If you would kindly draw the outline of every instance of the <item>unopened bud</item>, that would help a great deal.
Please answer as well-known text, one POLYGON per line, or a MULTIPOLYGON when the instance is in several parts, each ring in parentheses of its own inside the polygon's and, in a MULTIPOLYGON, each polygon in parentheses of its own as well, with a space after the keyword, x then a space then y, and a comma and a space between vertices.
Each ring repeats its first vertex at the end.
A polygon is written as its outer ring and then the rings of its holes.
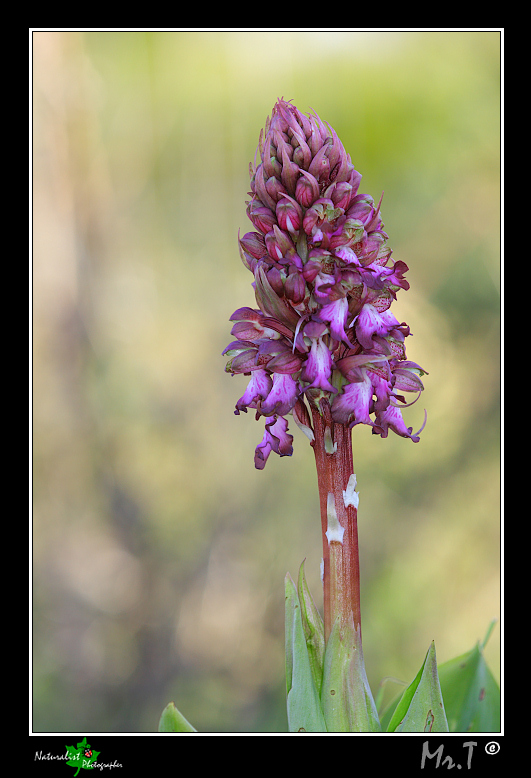
POLYGON ((278 201, 276 209, 276 214, 279 226, 283 230, 293 234, 299 231, 302 219, 302 212, 300 206, 291 198, 284 197, 278 201))

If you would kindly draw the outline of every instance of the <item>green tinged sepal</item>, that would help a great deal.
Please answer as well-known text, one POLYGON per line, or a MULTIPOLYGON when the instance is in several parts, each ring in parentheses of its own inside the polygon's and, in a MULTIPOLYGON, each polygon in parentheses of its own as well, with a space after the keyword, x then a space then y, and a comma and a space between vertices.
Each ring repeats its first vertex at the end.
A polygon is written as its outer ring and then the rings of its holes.
POLYGON ((476 644, 472 650, 444 663, 439 666, 439 676, 450 732, 501 732, 501 700, 499 687, 484 658, 483 651, 493 626, 492 624, 483 642, 476 644))
POLYGON ((449 732, 437 669, 435 646, 432 642, 421 667, 413 682, 409 685, 403 694, 394 712, 387 729, 388 732, 449 732))
POLYGON ((197 732, 197 730, 191 725, 177 708, 173 702, 170 702, 163 711, 159 722, 158 731, 164 733, 172 732, 173 733, 182 733, 197 732))
POLYGON ((338 618, 333 627, 326 646, 321 694, 321 702, 328 732, 380 732, 381 728, 376 707, 365 672, 361 640, 361 630, 355 628, 352 619, 347 623, 338 618))
POLYGON ((308 651, 307 643, 302 621, 301 606, 297 590, 291 576, 287 574, 285 580, 285 596, 286 600, 285 625, 286 673, 287 706, 288 726, 290 732, 323 732, 327 731, 308 651))

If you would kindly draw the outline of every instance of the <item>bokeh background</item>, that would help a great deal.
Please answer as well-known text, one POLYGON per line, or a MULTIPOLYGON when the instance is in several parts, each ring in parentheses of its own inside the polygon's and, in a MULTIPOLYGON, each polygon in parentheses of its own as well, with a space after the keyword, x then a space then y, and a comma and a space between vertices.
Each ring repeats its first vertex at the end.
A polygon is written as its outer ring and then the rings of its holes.
MULTIPOLYGON (((394 257, 408 263, 411 290, 400 293, 392 311, 412 327, 407 356, 429 370, 422 399, 406 412, 407 424, 419 428, 426 408, 429 420, 418 445, 392 435, 384 441, 365 427, 354 429, 354 459, 359 488, 363 634, 367 673, 375 694, 383 675, 411 682, 432 639, 440 663, 470 649, 500 614, 500 479, 499 350, 500 316, 500 32, 230 31, 37 31, 33 33, 33 454, 33 637, 33 731, 143 732, 156 730, 161 709, 172 699, 198 730, 215 732, 286 731, 284 660, 284 574, 296 576, 302 559, 317 603, 321 603, 319 572, 321 540, 313 451, 296 427, 293 458, 271 456, 263 473, 253 469, 253 452, 263 430, 250 414, 237 417, 232 412, 248 381, 225 374, 222 350, 231 339, 229 317, 238 306, 255 305, 249 272, 240 263, 236 236, 253 228, 245 215, 249 162, 254 156, 260 130, 278 97, 290 98, 302 111, 314 110, 334 127, 363 177, 360 191, 384 197, 382 211, 394 257)), ((499 679, 499 625, 487 645, 486 658, 499 679)))

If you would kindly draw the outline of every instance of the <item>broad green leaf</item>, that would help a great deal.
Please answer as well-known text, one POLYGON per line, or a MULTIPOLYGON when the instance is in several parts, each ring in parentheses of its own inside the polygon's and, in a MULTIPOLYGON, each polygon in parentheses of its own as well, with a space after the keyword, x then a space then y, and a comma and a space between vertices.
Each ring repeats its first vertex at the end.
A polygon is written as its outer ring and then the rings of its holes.
POLYGON ((500 712, 501 704, 499 687, 484 658, 483 650, 488 634, 482 644, 478 643, 472 650, 440 665, 439 675, 450 732, 499 732, 501 728, 501 717, 500 712))
POLYGON ((381 728, 376 708, 365 672, 360 631, 355 630, 353 622, 344 623, 338 618, 333 627, 326 646, 321 694, 321 702, 328 732, 380 732, 381 728))
POLYGON ((177 708, 173 702, 170 702, 163 711, 160 720, 158 730, 160 732, 177 732, 181 733, 186 732, 196 732, 197 730, 191 725, 177 708))
POLYGON ((285 579, 285 593, 286 601, 285 624, 286 668, 287 709, 289 732, 327 732, 317 690, 315 685, 302 622, 300 602, 295 585, 288 573, 285 579))
POLYGON ((303 629, 305 635, 308 654, 314 682, 318 693, 320 694, 322 682, 323 664, 325 648, 324 627, 323 621, 321 616, 315 605, 307 584, 304 573, 304 560, 299 570, 298 589, 299 600, 301 607, 301 614, 303 629))
POLYGON ((393 732, 448 732, 448 727, 437 671, 436 656, 434 643, 432 642, 422 666, 414 680, 406 690, 397 706, 386 731, 393 732))

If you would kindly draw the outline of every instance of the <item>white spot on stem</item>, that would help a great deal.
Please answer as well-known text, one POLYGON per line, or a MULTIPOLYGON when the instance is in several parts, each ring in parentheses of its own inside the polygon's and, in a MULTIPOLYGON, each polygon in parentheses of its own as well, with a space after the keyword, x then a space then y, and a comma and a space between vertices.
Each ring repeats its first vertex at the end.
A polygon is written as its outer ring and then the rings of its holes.
POLYGON ((359 504, 359 493, 355 491, 356 483, 356 476, 353 472, 350 477, 347 485, 347 489, 343 491, 343 499, 345 507, 352 506, 357 509, 359 504))
POLYGON ((327 520, 328 524, 326 534, 325 532, 329 544, 334 541, 338 542, 342 544, 345 530, 340 524, 338 520, 335 505, 334 495, 330 492, 327 497, 327 520))
POLYGON ((325 452, 328 454, 334 454, 337 450, 337 442, 335 443, 333 442, 331 430, 329 426, 325 426, 324 437, 325 452))

